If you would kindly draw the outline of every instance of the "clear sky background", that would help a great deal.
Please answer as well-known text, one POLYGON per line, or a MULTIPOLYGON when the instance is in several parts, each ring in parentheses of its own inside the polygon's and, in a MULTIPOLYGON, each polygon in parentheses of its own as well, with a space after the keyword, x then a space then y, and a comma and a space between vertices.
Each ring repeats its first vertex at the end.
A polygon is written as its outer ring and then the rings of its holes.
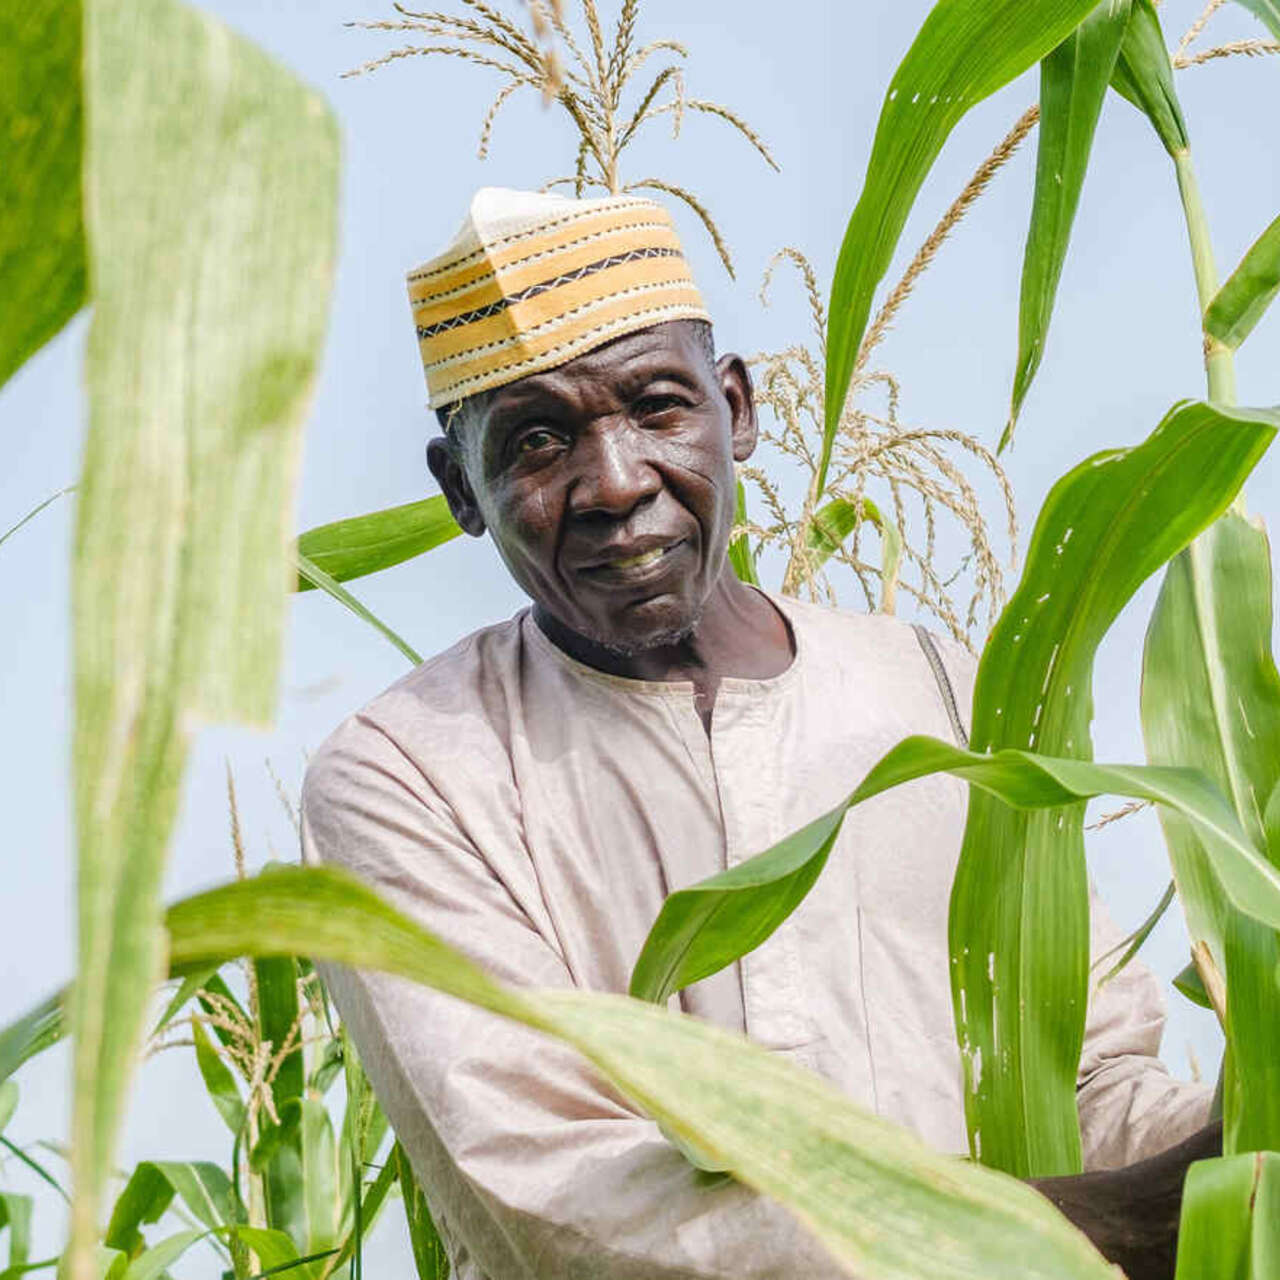
MULTIPOLYGON (((474 156, 480 120, 499 83, 493 73, 450 59, 407 59, 368 78, 339 79, 342 72, 397 45, 397 38, 343 28, 344 19, 394 16, 376 0, 218 0, 203 6, 261 43, 329 97, 344 130, 342 241, 329 342, 307 435, 298 529, 433 493, 422 450, 433 428, 404 293, 403 273, 446 243, 478 185, 533 187, 572 168, 575 144, 563 122, 529 95, 512 100, 499 118, 489 161, 474 156)), ((766 138, 783 168, 778 175, 720 121, 690 117, 678 143, 659 125, 623 168, 634 179, 653 173, 692 187, 714 212, 737 260, 738 280, 729 280, 694 217, 674 212, 715 321, 719 347, 749 353, 809 339, 805 298, 782 276, 765 311, 755 296, 768 258, 785 244, 808 253, 825 285, 860 184, 883 92, 928 7, 924 0, 864 0, 860 3, 645 0, 638 35, 685 42, 689 94, 733 106, 766 138)), ((1088 453, 1141 440, 1176 399, 1204 393, 1194 288, 1172 168, 1146 121, 1114 96, 1106 106, 1046 357, 1008 463, 1025 535, 1051 482, 1088 453)), ((71 976, 73 862, 69 794, 68 569, 74 500, 62 499, 0 549, 7 623, 0 631, 0 703, 8 736, 1 774, 7 839, 0 955, 0 1024, 71 976)), ((173 898, 231 875, 225 768, 233 768, 252 858, 293 857, 295 840, 267 767, 296 795, 307 755, 337 722, 403 673, 406 663, 385 641, 317 592, 295 602, 277 726, 270 734, 208 730, 194 748, 165 891, 173 898)), ((904 419, 923 426, 961 428, 994 447, 1004 421, 1015 352, 1018 283, 1035 166, 1032 140, 996 180, 908 303, 878 360, 902 379, 904 419)), ((1274 122, 1280 101, 1280 58, 1234 59, 1180 72, 1179 82, 1223 274, 1280 209, 1274 122)), ((0 393, 0 425, 11 462, 0 472, 0 530, 76 477, 84 422, 80 372, 86 325, 81 316, 0 393)), ((355 586, 358 594, 425 654, 523 606, 487 542, 463 540, 355 586)), ((125 1159, 227 1159, 225 1129, 199 1090, 186 1052, 171 1052, 144 1067, 125 1138, 125 1159)), ((973 111, 955 132, 918 201, 893 278, 983 157, 1037 94, 1030 74, 973 111)), ((1150 583, 1109 636, 1097 668, 1095 754, 1106 761, 1141 758, 1136 697, 1143 629, 1155 592, 1150 583)), ((1133 928, 1156 902, 1169 875, 1156 821, 1149 812, 1113 825, 1091 841, 1091 869, 1122 924, 1133 928)), ((9 1133, 19 1141, 65 1135, 68 1056, 58 1049, 19 1073, 24 1099, 9 1133)), ((1221 1043, 1212 1019, 1173 993, 1164 1055, 1175 1073, 1216 1072, 1221 1043)), ((1280 401, 1280 307, 1254 333, 1238 361, 1243 403, 1280 401)), ((1171 913, 1144 953, 1166 980, 1188 960, 1182 922, 1171 913)), ((1275 522, 1280 500, 1275 454, 1261 464, 1248 487, 1251 510, 1275 522)), ((1241 8, 1227 4, 1204 45, 1265 34, 1241 8)), ((397 1223, 381 1229, 382 1275, 410 1275, 397 1223)), ((1200 4, 1169 0, 1161 10, 1171 44, 1196 15, 1200 4)), ((57 1201, 41 1197, 38 1239, 51 1250, 60 1239, 57 1201)), ((201 1275, 212 1259, 193 1256, 179 1274, 201 1275)), ((10 1163, 3 1182, 22 1183, 10 1163)))

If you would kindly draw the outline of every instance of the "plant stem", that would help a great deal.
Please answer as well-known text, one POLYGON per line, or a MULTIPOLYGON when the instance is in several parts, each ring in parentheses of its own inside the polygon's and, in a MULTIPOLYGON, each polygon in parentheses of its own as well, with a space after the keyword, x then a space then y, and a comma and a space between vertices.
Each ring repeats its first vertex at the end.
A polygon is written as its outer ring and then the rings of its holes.
MULTIPOLYGON (((1217 291, 1218 280, 1208 223, 1189 149, 1174 154, 1174 161, 1189 237, 1203 329, 1203 316, 1217 291)), ((1233 352, 1217 339, 1204 334, 1204 354, 1208 385, 1208 396, 1211 401, 1228 405, 1236 403, 1236 382, 1233 352)))

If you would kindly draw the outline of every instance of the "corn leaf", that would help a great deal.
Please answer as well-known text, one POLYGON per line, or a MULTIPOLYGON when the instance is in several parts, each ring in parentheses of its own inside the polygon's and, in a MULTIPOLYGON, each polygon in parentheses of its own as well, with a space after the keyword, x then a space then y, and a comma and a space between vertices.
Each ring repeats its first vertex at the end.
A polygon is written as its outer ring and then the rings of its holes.
POLYGON ((28 0, 0 7, 0 168, 7 192, 0 204, 0 371, 0 386, 77 312, 86 300, 85 250, 81 208, 81 175, 83 108, 81 87, 82 17, 78 0, 28 0))
POLYGON ((389 1162, 395 1166, 401 1186, 405 1213, 418 1280, 448 1280, 451 1269, 447 1255, 431 1217, 426 1198, 415 1178, 406 1153, 398 1142, 394 1145, 389 1162))
POLYGON ((869 498, 863 497, 856 501, 837 497, 830 500, 815 512, 807 533, 808 558, 805 569, 815 574, 840 547, 848 536, 864 521, 871 524, 879 533, 881 541, 881 612, 892 612, 902 550, 901 534, 894 521, 885 516, 881 508, 869 498))
POLYGON ((202 1024, 193 1020, 191 1028, 198 1070, 208 1097, 234 1136, 238 1138, 244 1134, 246 1126, 246 1110, 233 1074, 215 1050, 202 1024))
POLYGON ((1039 368, 1100 113, 1130 19, 1131 0, 1103 0, 1073 34, 1041 61, 1039 142, 1032 213, 1023 262, 1019 323, 1019 345, 1009 418, 1000 442, 1001 450, 1009 444, 1025 397, 1039 368))
POLYGON ((1147 115, 1167 151, 1173 156, 1188 151, 1189 142, 1186 125, 1174 85, 1172 66, 1153 0, 1133 0, 1132 15, 1113 76, 1112 87, 1147 115))
POLYGON ((757 572, 754 553, 751 547, 749 534, 744 527, 747 519, 745 493, 745 488, 742 479, 737 479, 736 486, 735 526, 742 530, 731 538, 727 552, 730 563, 736 576, 742 581, 756 586, 760 586, 757 572))
MULTIPOLYGON (((1280 676, 1270 652, 1272 629, 1272 570, 1267 537, 1261 528, 1234 510, 1225 515, 1171 563, 1150 622, 1144 654, 1141 712, 1148 759, 1156 763, 1179 763, 1200 769, 1218 784, 1252 842, 1280 865, 1280 849, 1268 850, 1266 807, 1280 780, 1280 676)), ((1224 1148, 1228 1152, 1280 1147, 1280 942, 1273 930, 1241 916, 1228 899, 1201 839, 1174 814, 1162 814, 1167 844, 1193 944, 1203 942, 1224 972, 1227 983, 1229 1062, 1224 1081, 1224 1148)))
POLYGON ((328 1112, 322 1102, 301 1097, 296 1103, 301 1109, 301 1122, 298 1129, 301 1155, 301 1184, 305 1217, 305 1242, 300 1248, 304 1254, 323 1252, 340 1245, 341 1219, 339 1153, 328 1112))
POLYGON ((298 573, 348 609, 352 613, 381 634, 416 667, 423 659, 410 645, 339 583, 300 552, 295 552, 295 560, 298 573))
POLYGON ((830 295, 825 394, 825 430, 816 483, 818 494, 823 491, 834 440, 869 317, 874 291, 888 268, 909 213, 922 184, 952 129, 970 108, 1039 62, 1085 19, 1098 0, 938 0, 894 76, 882 108, 861 195, 852 214, 841 247, 830 295))
POLYGON ((116 1200, 104 1238, 105 1245, 134 1256, 147 1246, 140 1227, 158 1222, 168 1210, 175 1197, 179 1197, 196 1219, 211 1229, 233 1224, 238 1220, 233 1192, 226 1174, 217 1166, 207 1162, 143 1162, 136 1167, 116 1200))
POLYGON ((0 1081, 5 1081, 25 1062, 60 1041, 68 1033, 64 1009, 65 995, 60 991, 20 1017, 0 1031, 0 1081))
MULTIPOLYGON (((275 1229, 244 1226, 235 1227, 232 1233, 238 1241, 253 1251, 261 1268, 257 1275, 278 1274, 290 1267, 296 1267, 302 1260, 291 1238, 283 1232, 275 1229)), ((312 1272, 304 1266, 294 1271, 299 1280, 309 1280, 312 1272)))
POLYGON ((1237 0, 1265 24, 1276 39, 1280 39, 1280 0, 1237 0))
POLYGON ((821 870, 846 810, 893 787, 938 772, 947 772, 1017 810, 1054 810, 1109 793, 1165 804, 1181 815, 1200 833, 1214 865, 1243 910, 1280 924, 1280 874, 1248 840, 1222 796, 1208 780, 1192 770, 1121 765, 1101 765, 1005 748, 990 754, 963 750, 929 736, 905 738, 875 765, 848 799, 818 820, 766 851, 723 873, 669 896, 643 947, 631 979, 631 995, 661 1004, 674 992, 719 970, 761 944, 802 900, 796 883, 811 885, 821 870))
POLYGON ((33 1201, 30 1196, 0 1191, 0 1232, 7 1230, 9 1234, 8 1264, 4 1272, 0 1272, 0 1279, 21 1274, 29 1259, 33 1201))
POLYGON ((1280 1272, 1280 1153, 1265 1152, 1197 1162, 1190 1167, 1185 1184, 1179 1233, 1176 1280, 1204 1280, 1208 1277, 1236 1280, 1273 1280, 1280 1272))
MULTIPOLYGON (((1175 406, 1147 440, 1133 448, 1095 455, 1070 472, 1051 489, 1032 534, 1024 574, 984 649, 976 682, 971 743, 979 753, 1009 746, 1061 757, 1090 758, 1093 655, 1111 624, 1142 582, 1220 514, 1273 438, 1280 415, 1186 402, 1175 406)), ((951 901, 950 944, 957 1030, 967 1066, 968 1119, 975 1155, 980 1142, 982 1159, 1021 1177, 1076 1173, 1080 1157, 1075 1085, 1087 1003, 1089 930, 1082 804, 1056 813, 1016 813, 992 798, 973 793, 951 901)))
POLYGON ((1279 216, 1250 248, 1235 271, 1221 287, 1211 302, 1205 314, 1205 331, 1234 350, 1246 339, 1280 291, 1280 218, 1279 216))
MULTIPOLYGON (((296 549, 336 581, 343 582, 388 568, 418 556, 459 536, 463 532, 454 520, 442 494, 423 500, 318 526, 299 536, 296 549)), ((300 592, 313 589, 315 584, 300 574, 295 589, 300 592)))
POLYGON ((175 1262, 195 1244, 210 1234, 205 1230, 187 1229, 170 1236, 147 1249, 132 1261, 121 1273, 120 1280, 163 1280, 170 1266, 175 1262))
POLYGON ((75 1047, 72 1161, 77 1193, 71 1231, 72 1280, 86 1277, 98 1209, 150 990, 162 968, 159 888, 190 727, 199 719, 267 720, 274 701, 287 585, 288 523, 300 425, 322 343, 335 243, 337 137, 324 102, 246 41, 175 0, 87 0, 85 36, 86 235, 95 296, 87 359, 89 418, 74 554, 76 722, 73 751, 79 860, 79 980, 71 996, 75 1047))
POLYGON ((0 1135, 4 1131, 16 1110, 18 1104, 20 1093, 17 1083, 11 1080, 0 1082, 0 1135))
POLYGON ((575 1045, 624 1092, 672 1131, 761 1192, 773 1196, 808 1223, 843 1265, 866 1280, 912 1277, 1065 1278, 1110 1276, 1107 1266, 1041 1196, 1012 1179, 933 1152, 910 1134, 857 1108, 820 1078, 709 1024, 623 997, 575 991, 519 991, 502 986, 351 877, 328 868, 300 868, 225 886, 174 905, 166 916, 172 959, 178 970, 253 951, 290 954, 306 950, 314 959, 399 973, 575 1045))
MULTIPOLYGON (((399 1168, 395 1155, 399 1148, 395 1145, 373 1182, 363 1194, 359 1202, 360 1232, 353 1224, 331 1264, 329 1275, 337 1271, 353 1257, 359 1246, 361 1237, 371 1230, 389 1194, 399 1179, 399 1168)), ((408 1213, 408 1192, 405 1198, 408 1213)), ((447 1271, 441 1280, 447 1280, 447 1271)))

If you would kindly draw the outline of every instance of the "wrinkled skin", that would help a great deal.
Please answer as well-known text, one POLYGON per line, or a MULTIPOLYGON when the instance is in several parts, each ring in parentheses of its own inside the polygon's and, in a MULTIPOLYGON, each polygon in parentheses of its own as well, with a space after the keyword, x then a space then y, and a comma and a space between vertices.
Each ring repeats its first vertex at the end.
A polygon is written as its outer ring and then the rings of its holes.
POLYGON ((460 425, 457 447, 440 437, 428 445, 428 461, 461 527, 476 537, 488 532, 514 579, 534 602, 536 622, 560 647, 581 661, 611 673, 649 680, 691 680, 707 723, 722 677, 766 678, 787 668, 793 656, 787 624, 766 597, 736 580, 725 557, 736 503, 734 463, 749 457, 756 443, 756 416, 748 372, 739 356, 726 355, 712 362, 691 325, 673 321, 622 337, 549 371, 535 374, 487 395, 460 425))
MULTIPOLYGON (((710 726, 716 688, 722 677, 766 678, 785 670, 794 655, 787 624, 767 598, 736 580, 726 558, 736 499, 734 464, 751 456, 758 431, 749 375, 741 358, 727 354, 712 362, 689 324, 673 322, 624 336, 548 372, 533 375, 483 396, 461 418, 458 444, 437 437, 428 445, 428 462, 461 528, 477 538, 488 532, 515 581, 532 598, 537 625, 566 653, 597 669, 642 680, 692 680, 705 726, 710 726)), ((1221 1151, 1220 1124, 1150 1161, 1112 1172, 1033 1181, 1132 1280, 1172 1280, 1182 1183, 1189 1163, 1221 1151)))

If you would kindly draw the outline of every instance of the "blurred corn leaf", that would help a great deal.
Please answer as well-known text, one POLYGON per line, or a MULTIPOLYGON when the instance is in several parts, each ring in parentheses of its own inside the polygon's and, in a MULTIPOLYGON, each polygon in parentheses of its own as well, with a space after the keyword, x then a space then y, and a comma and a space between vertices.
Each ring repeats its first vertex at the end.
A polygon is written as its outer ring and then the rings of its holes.
MULTIPOLYGON (((1093 655, 1116 616, 1145 580, 1223 511, 1274 436, 1280 414, 1185 402, 1174 407, 1146 442, 1089 458, 1057 482, 1046 499, 1030 541, 1024 574, 984 649, 975 688, 971 745, 979 753, 1012 746, 1054 756, 1090 759, 1093 655)), ((984 1161, 1021 1177, 1077 1173, 1080 1154, 1075 1088, 1088 991, 1089 914, 1083 839, 1083 803, 1056 813, 1017 813, 990 797, 973 793, 951 901, 950 946, 957 1031, 966 1063, 967 1115, 974 1149, 984 1161)))
POLYGON ((81 218, 81 171, 83 112, 81 89, 82 25, 78 0, 26 0, 0 7, 0 165, 7 193, 0 203, 0 377, 0 386, 74 315, 86 301, 85 249, 81 218))
POLYGON ((61 1040, 67 1032, 63 992, 44 1001, 0 1031, 0 1081, 5 1081, 26 1061, 61 1040))
POLYGON ((1191 1166, 1186 1179, 1179 1234, 1176 1280, 1205 1280, 1210 1277, 1238 1280, 1270 1280, 1280 1272, 1280 1153, 1266 1152, 1198 1162, 1191 1166))
POLYGON ((19 1088, 16 1082, 10 1079, 0 1083, 0 1134, 4 1131, 15 1111, 19 1100, 19 1088))
POLYGON ((1280 291, 1280 218, 1279 216, 1250 248, 1235 271, 1216 293, 1205 314, 1205 330, 1234 350, 1246 339, 1280 291))
MULTIPOLYGON (((413 558, 459 536, 463 532, 454 520, 442 494, 427 499, 315 527, 299 536, 296 549, 337 582, 343 582, 388 568, 413 558)), ((296 590, 300 592, 313 589, 314 583, 299 573, 296 590)))
POLYGON ((1147 115, 1169 154, 1175 156, 1186 151, 1190 145, 1186 125, 1173 81, 1173 69, 1157 13, 1151 0, 1133 0, 1132 14, 1112 78, 1112 87, 1147 115))
POLYGON ((868 320, 875 289, 888 268, 916 195, 952 129, 970 108, 1037 63, 1073 31, 1095 7, 1098 0, 938 0, 894 76, 882 108, 862 192, 845 232, 830 293, 825 400, 825 428, 815 492, 823 492, 832 449, 868 320))
POLYGON ((1019 345, 1009 418, 1000 442, 1001 450, 1010 443, 1021 407, 1040 364, 1100 113, 1130 19, 1131 0, 1103 0, 1078 28, 1040 62, 1040 122, 1036 175, 1030 226, 1023 261, 1019 322, 1019 345))
MULTIPOLYGON (((1149 626, 1144 655, 1141 708, 1147 756, 1153 763, 1179 762, 1200 769, 1220 787, 1251 840, 1280 868, 1280 848, 1270 848, 1264 812, 1280 780, 1280 674, 1272 657, 1272 567, 1267 537, 1259 525, 1231 510, 1170 564, 1149 626)), ((1192 944, 1203 943, 1226 978, 1228 1051, 1224 1077, 1224 1148, 1227 1153, 1280 1147, 1280 937, 1275 930, 1244 916, 1230 901, 1200 836, 1175 814, 1162 813, 1162 821, 1192 944)))
POLYGON ((0 1272, 0 1280, 15 1280, 27 1271, 37 1269, 27 1267, 30 1255, 31 1226, 33 1201, 30 1196, 0 1191, 0 1233, 8 1231, 8 1262, 6 1268, 0 1272))
POLYGON ((816 1076, 708 1024, 622 997, 574 991, 519 991, 496 984, 458 953, 396 911, 362 883, 332 869, 300 868, 226 886, 173 905, 166 918, 172 959, 177 970, 248 952, 292 954, 304 949, 316 959, 397 973, 563 1039, 583 1052, 609 1079, 675 1134, 798 1214, 852 1273, 868 1277, 1054 1277, 1108 1277, 1111 1271, 1040 1195, 1010 1179, 936 1153, 898 1127, 861 1111, 816 1076))
MULTIPOLYGON (((176 0, 87 0, 84 50, 86 238, 95 305, 86 361, 89 415, 74 557, 76 716, 73 754, 79 851, 79 980, 70 999, 76 1047, 71 1159, 76 1186, 70 1269, 73 1280, 89 1276, 98 1210, 150 990, 161 970, 159 887, 190 728, 201 719, 267 720, 274 702, 288 573, 289 520, 299 429, 322 344, 334 252, 338 157, 335 125, 322 100, 247 42, 176 0)), ((51 96, 79 91, 74 73, 51 96)))
POLYGON ((893 787, 938 772, 950 773, 1004 804, 1022 810, 1053 810, 1106 794, 1129 796, 1169 806, 1201 833, 1214 865, 1236 902, 1269 922, 1280 923, 1280 875, 1249 841, 1217 789, 1195 770, 1095 763, 1044 756, 1008 748, 990 754, 963 750, 929 736, 914 736, 898 744, 877 763, 844 803, 766 852, 712 878, 669 896, 643 947, 632 977, 630 992, 635 997, 663 1004, 672 993, 725 967, 764 941, 798 904, 824 864, 846 810, 893 787))
MULTIPOLYGON (((119 1274, 119 1280, 165 1280, 169 1267, 185 1254, 191 1247, 205 1238, 210 1232, 200 1229, 187 1229, 175 1233, 156 1243, 134 1258, 119 1274)), ((115 1280, 116 1273, 114 1269, 108 1275, 108 1280, 115 1280)))
POLYGON ((1276 39, 1280 39, 1280 0, 1237 0, 1241 4, 1265 24, 1276 39))
POLYGON ((215 1050, 200 1021, 192 1020, 191 1029, 197 1066, 206 1094, 233 1135, 239 1137, 245 1130, 246 1110, 233 1074, 215 1050))

